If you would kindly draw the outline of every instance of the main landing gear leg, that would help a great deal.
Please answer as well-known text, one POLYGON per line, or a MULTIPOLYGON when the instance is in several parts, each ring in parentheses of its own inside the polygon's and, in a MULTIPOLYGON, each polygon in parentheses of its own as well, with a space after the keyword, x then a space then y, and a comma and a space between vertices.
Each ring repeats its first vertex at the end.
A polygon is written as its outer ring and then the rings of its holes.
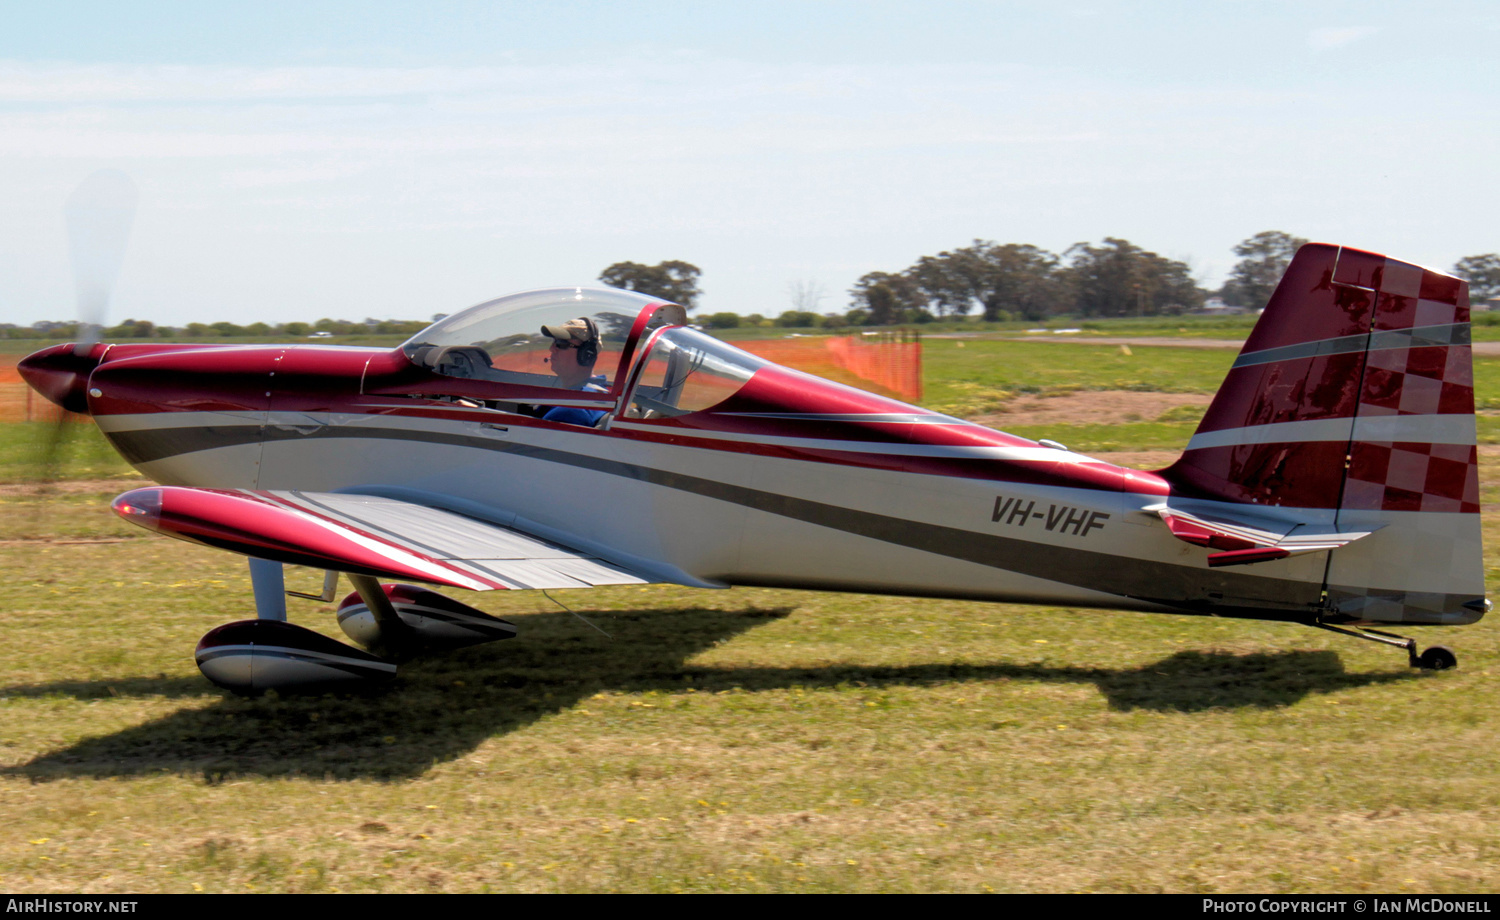
POLYGON ((414 631, 401 618, 385 591, 376 578, 364 575, 349 574, 349 578, 361 600, 371 612, 379 628, 381 638, 379 648, 374 650, 383 657, 394 660, 406 660, 416 653, 419 644, 414 631))
POLYGON ((283 622, 287 621, 283 567, 281 563, 252 557, 248 559, 250 574, 258 618, 283 622))
POLYGON ((388 680, 396 677, 397 665, 287 621, 283 564, 251 557, 249 564, 258 618, 233 622, 213 629, 201 638, 194 655, 201 672, 214 683, 239 694, 254 695, 267 690, 322 690, 337 686, 388 680))
POLYGON ((1457 664, 1456 654, 1446 646, 1433 646, 1418 654, 1416 640, 1365 627, 1357 628, 1347 628, 1325 623, 1312 623, 1319 628, 1365 640, 1403 648, 1407 651, 1410 666, 1427 670, 1445 670, 1455 668, 1457 664))

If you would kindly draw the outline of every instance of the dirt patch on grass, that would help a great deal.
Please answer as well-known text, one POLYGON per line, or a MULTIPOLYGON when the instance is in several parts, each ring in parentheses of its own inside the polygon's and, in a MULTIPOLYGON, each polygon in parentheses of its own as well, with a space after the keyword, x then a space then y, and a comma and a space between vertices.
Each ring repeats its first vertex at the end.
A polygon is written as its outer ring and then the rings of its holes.
POLYGON ((1089 455, 1100 460, 1123 467, 1140 470, 1159 470, 1176 461, 1181 453, 1174 451, 1122 451, 1118 452, 1096 452, 1089 455))
POLYGON ((148 480, 142 478, 124 479, 61 481, 49 483, 0 483, 0 498, 10 498, 31 497, 43 494, 81 494, 111 492, 118 493, 153 484, 148 480))
POLYGON ((34 527, 19 528, 21 535, 17 536, 6 534, 0 537, 0 548, 31 545, 60 546, 81 546, 104 545, 138 541, 147 538, 148 534, 120 536, 96 536, 73 534, 55 534, 38 532, 34 527))
POLYGON ((1165 414, 1181 407, 1206 408, 1213 398, 1208 394, 1078 390, 1045 395, 1020 395, 1008 401, 1003 410, 973 419, 986 426, 1063 424, 1067 425, 1110 424, 1157 421, 1165 414))

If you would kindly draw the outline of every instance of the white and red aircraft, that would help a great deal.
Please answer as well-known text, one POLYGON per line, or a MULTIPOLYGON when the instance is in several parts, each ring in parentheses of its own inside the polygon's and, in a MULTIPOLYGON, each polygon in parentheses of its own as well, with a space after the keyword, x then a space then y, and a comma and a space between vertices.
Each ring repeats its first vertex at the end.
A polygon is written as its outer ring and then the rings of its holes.
POLYGON ((117 450, 155 485, 116 498, 117 513, 155 532, 249 556, 259 618, 219 626, 200 641, 196 660, 210 680, 239 692, 390 677, 410 654, 513 636, 514 626, 424 588, 379 582, 386 578, 475 590, 562 588, 657 582, 703 587, 758 585, 1283 620, 1403 646, 1416 667, 1453 667, 1453 652, 1377 630, 1376 626, 1473 624, 1485 613, 1467 285, 1457 278, 1364 251, 1314 243, 1298 252, 1181 459, 1159 472, 1134 471, 776 366, 686 326, 681 307, 624 291, 564 288, 511 295, 447 317, 397 348, 130 344, 58 345, 27 357, 20 370, 32 387, 68 410, 89 413, 117 450), (364 651, 286 622, 283 563, 327 570, 322 600, 332 600, 339 572, 355 585, 337 619, 364 651))

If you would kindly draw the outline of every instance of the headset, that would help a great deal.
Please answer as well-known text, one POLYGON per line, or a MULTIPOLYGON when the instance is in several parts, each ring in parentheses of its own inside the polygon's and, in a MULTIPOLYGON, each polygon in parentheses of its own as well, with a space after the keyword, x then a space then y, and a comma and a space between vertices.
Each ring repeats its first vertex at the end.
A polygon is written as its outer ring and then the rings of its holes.
MULTIPOLYGON (((587 339, 583 342, 570 345, 571 350, 576 351, 576 360, 579 366, 590 367, 596 362, 599 354, 600 336, 598 328, 594 321, 586 316, 576 318, 585 325, 587 332, 587 339)), ((543 334, 552 337, 545 323, 542 327, 543 334)), ((554 338, 554 342, 561 341, 554 338)))
POLYGON ((586 316, 581 318, 587 327, 589 335, 588 340, 576 347, 576 360, 580 366, 591 366, 596 363, 599 351, 600 339, 598 329, 593 320, 586 316))

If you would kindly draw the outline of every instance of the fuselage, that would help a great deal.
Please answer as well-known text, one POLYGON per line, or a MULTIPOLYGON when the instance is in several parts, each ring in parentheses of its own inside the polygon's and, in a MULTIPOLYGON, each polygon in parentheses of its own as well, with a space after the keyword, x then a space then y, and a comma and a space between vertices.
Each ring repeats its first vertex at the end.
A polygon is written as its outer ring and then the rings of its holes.
MULTIPOLYGON (((397 350, 290 344, 286 346, 97 346, 86 379, 86 408, 117 450, 142 474, 162 484, 209 488, 386 494, 533 529, 608 554, 627 554, 682 573, 686 583, 758 585, 1308 620, 1316 614, 1325 561, 1318 555, 1282 560, 1247 571, 1208 570, 1204 550, 1172 537, 1153 509, 1173 494, 1172 484, 1160 474, 1131 470, 773 365, 760 366, 727 398, 702 410, 661 417, 616 412, 599 428, 551 422, 517 411, 492 381, 438 376, 397 350)), ((29 378, 48 362, 38 353, 29 378)))
MULTIPOLYGON (((244 508, 300 506, 332 502, 399 503, 422 510, 342 532, 349 540, 422 551, 423 521, 447 520, 427 534, 431 559, 454 533, 493 527, 446 558, 482 558, 512 572, 493 587, 555 583, 527 577, 528 554, 498 546, 515 532, 642 579, 701 586, 764 585, 1294 620, 1332 627, 1380 624, 1453 625, 1476 622, 1486 611, 1468 296, 1463 280, 1364 250, 1311 243, 1299 250, 1179 460, 1161 471, 1137 472, 780 367, 689 327, 683 307, 630 291, 573 287, 518 292, 444 317, 394 350, 310 346, 59 346, 28 357, 19 367, 33 387, 67 409, 89 412, 128 462, 163 485, 256 491, 244 508)), ((126 513, 165 514, 186 540, 232 524, 216 517, 222 495, 164 505, 160 494, 125 503, 126 513)), ((390 572, 326 548, 280 559, 343 571, 390 572)), ((287 545, 320 519, 273 516, 287 545)), ((253 556, 268 546, 253 533, 211 544, 253 556)))

